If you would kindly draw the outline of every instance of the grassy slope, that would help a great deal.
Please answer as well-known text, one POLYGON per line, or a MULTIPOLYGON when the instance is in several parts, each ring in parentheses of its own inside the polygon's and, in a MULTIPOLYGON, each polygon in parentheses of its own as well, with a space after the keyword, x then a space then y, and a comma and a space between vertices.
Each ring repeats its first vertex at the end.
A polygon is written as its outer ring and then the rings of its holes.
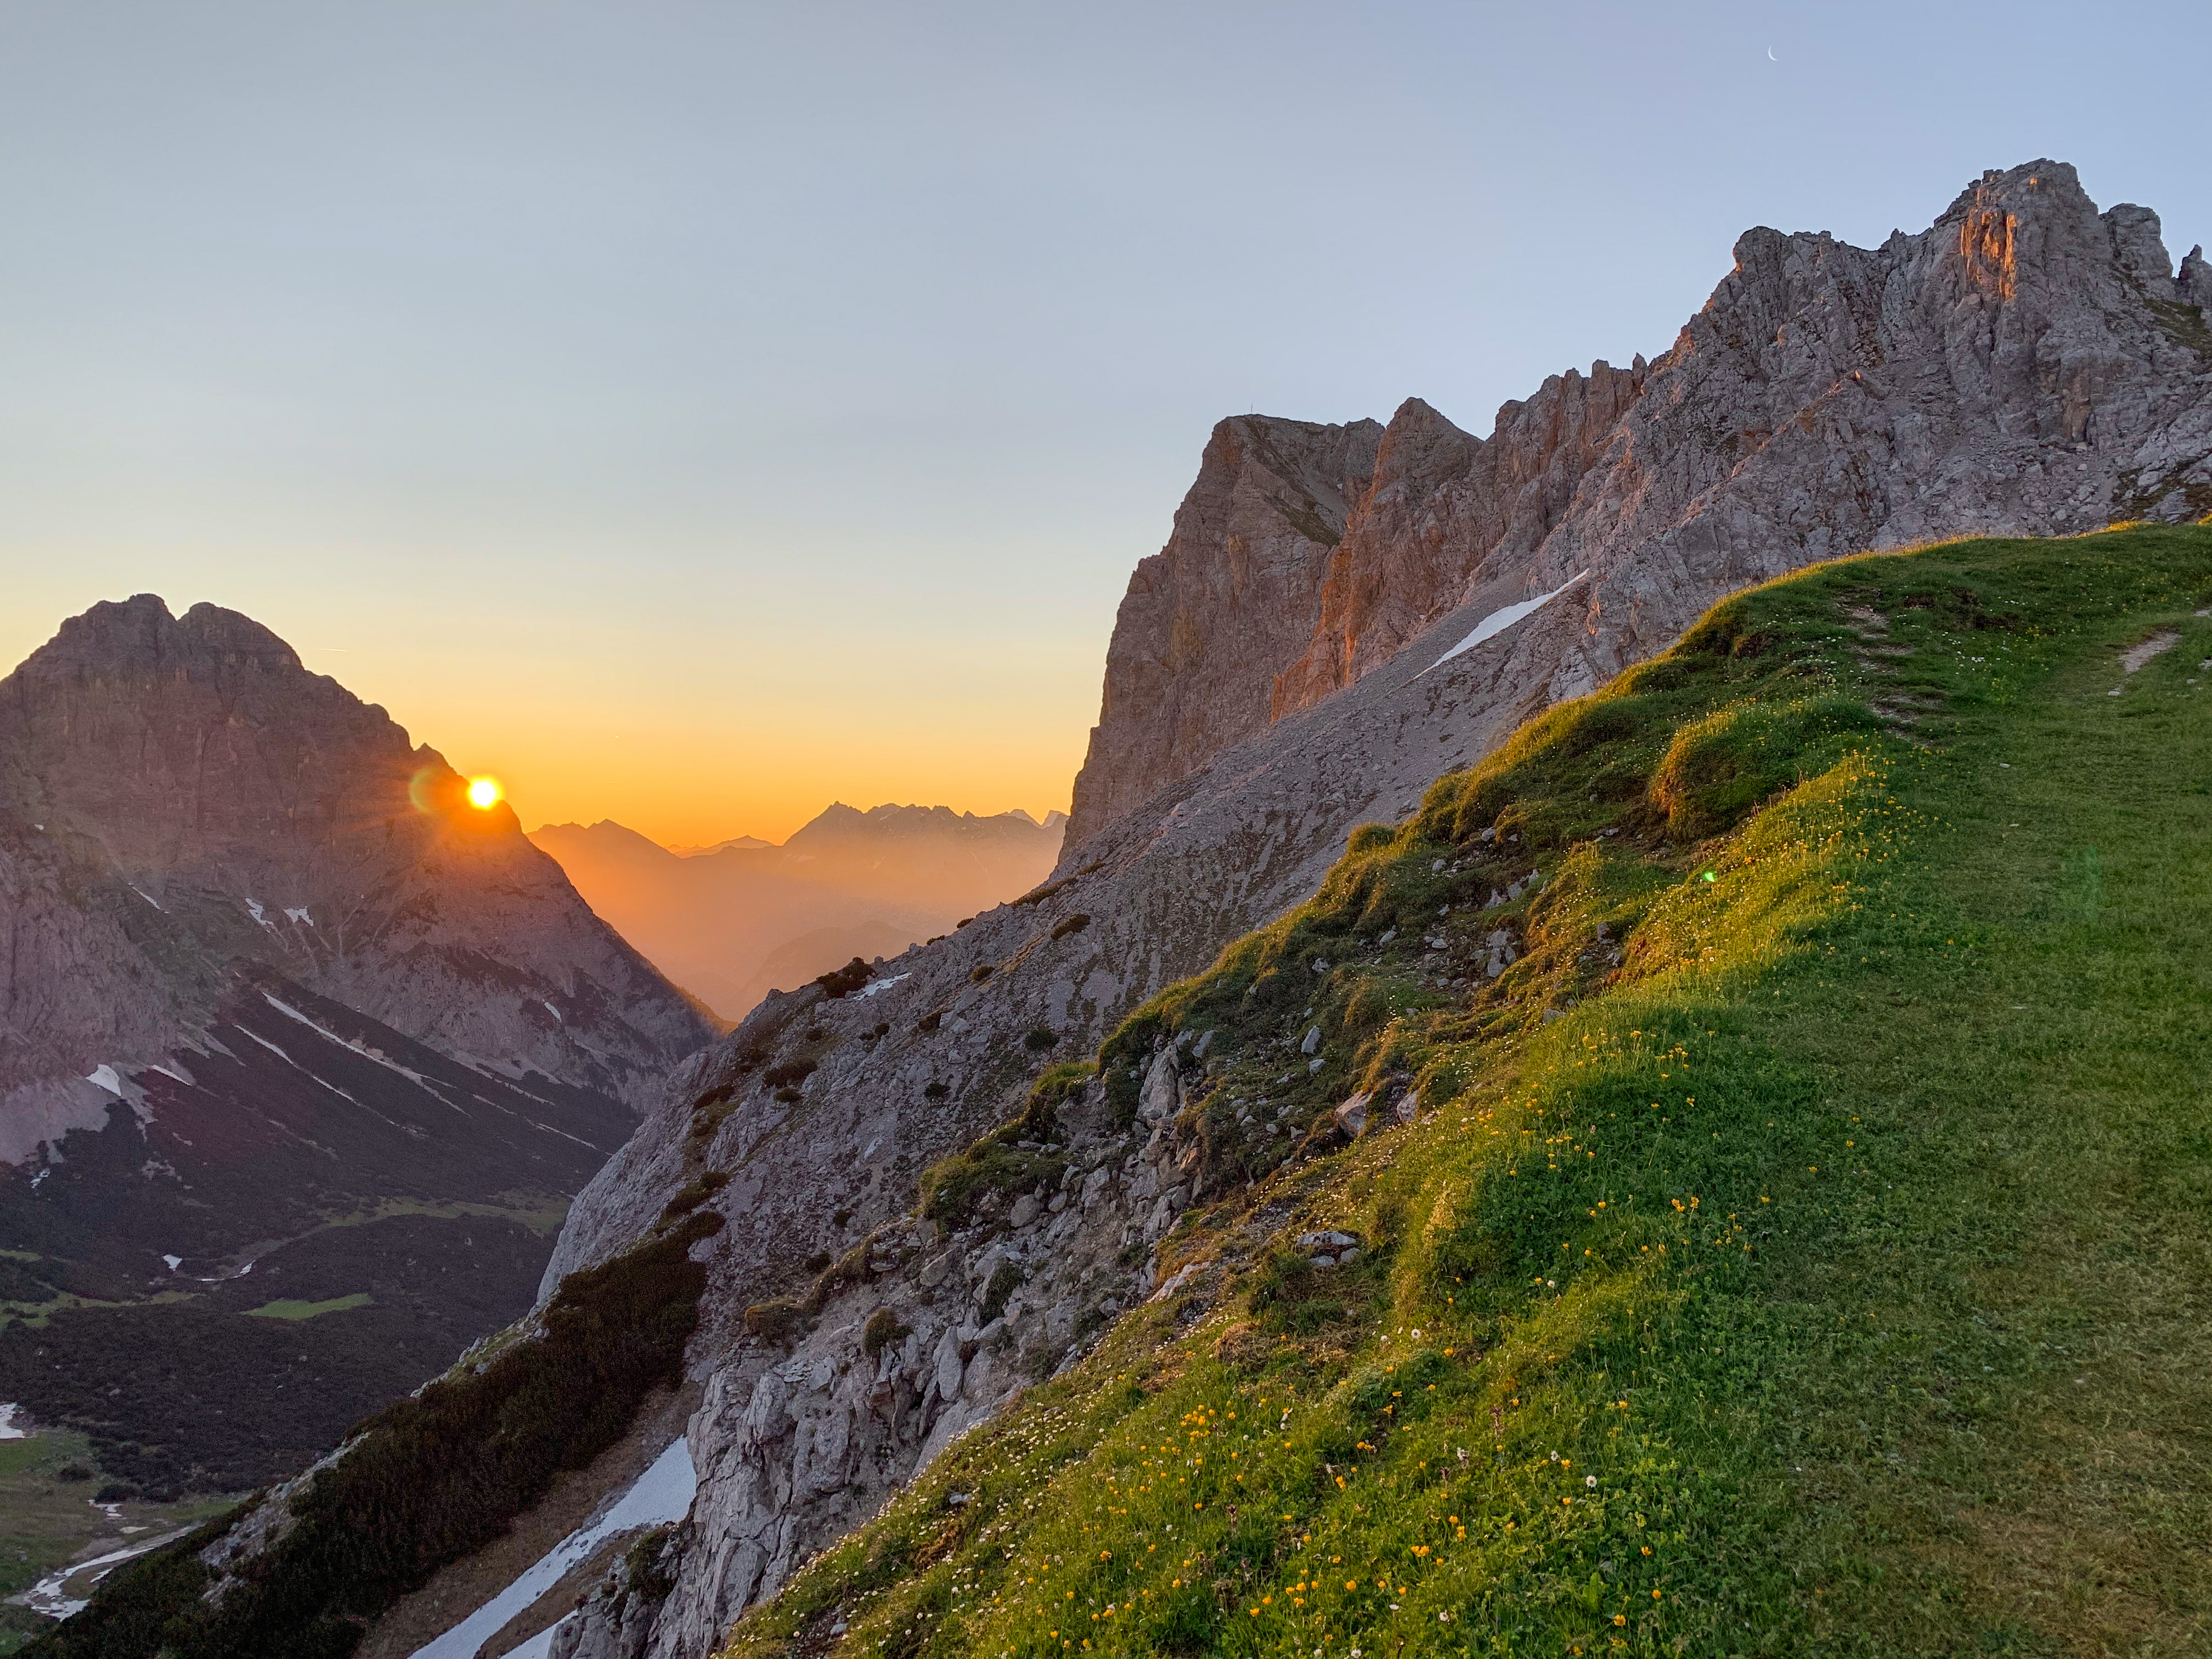
POLYGON ((732 1654, 844 1650, 1006 1655, 1052 1652, 2184 1654, 2212 1644, 2207 1107, 2212 967, 2212 531, 2138 528, 2058 543, 1978 542, 1820 568, 1729 602, 1667 657, 1544 719, 1481 769, 1444 780, 1395 836, 1365 831, 1316 900, 1137 1016, 1103 1056, 1117 1080, 1159 1031, 1220 1026, 1230 1061, 1198 1120, 1218 1164, 1257 1161, 1219 1105, 1281 1086, 1309 999, 1328 1037, 1308 1108, 1395 1065, 1419 1073, 1431 1116, 1244 1187, 1177 1229, 1163 1256, 1224 1262, 1218 1293, 1137 1310, 1083 1364, 956 1447, 880 1516, 739 1624, 732 1654), (1548 877, 1534 900, 1440 924, 1461 938, 1515 915, 1527 954, 1492 986, 1440 993, 1406 954, 1445 902, 1482 902, 1519 861, 1548 877), (1318 1223, 1362 1231, 1365 1261, 1317 1274, 1279 1250, 1287 1235, 1318 1223), (2162 624, 2185 635, 2113 696, 2116 651, 2162 624), (1910 741, 1869 708, 1913 718, 1910 741))

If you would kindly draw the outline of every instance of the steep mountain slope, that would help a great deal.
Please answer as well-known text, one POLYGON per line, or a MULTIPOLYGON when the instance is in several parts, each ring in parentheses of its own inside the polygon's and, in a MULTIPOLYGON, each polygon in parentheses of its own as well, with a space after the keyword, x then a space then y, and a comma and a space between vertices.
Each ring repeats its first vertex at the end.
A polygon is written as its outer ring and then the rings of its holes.
MULTIPOLYGON (((921 1198, 793 1294, 726 1323, 716 1306, 720 1212, 747 1165, 719 1090, 694 1108, 687 1185, 629 1249, 568 1281, 514 1363, 566 1366, 560 1331, 609 1293, 594 1284, 689 1247, 710 1379, 689 1434, 699 1493, 684 1526, 617 1538, 599 1559, 605 1585, 550 1638, 560 1659, 716 1652, 749 1598, 782 1588, 735 1628, 731 1653, 1100 1651, 1441 1650, 2118 1651, 2202 1641, 2204 1370, 2192 1263, 2209 1249, 2199 1088, 2212 892, 2195 850, 2211 832, 2212 530, 2133 529, 2060 543, 1981 542, 1827 565, 1723 605, 1665 656, 1546 716, 1485 764, 1441 781, 1404 826, 1364 828, 1316 897, 1136 1012, 1086 1066, 1043 1069, 1021 1115, 928 1172, 921 1198), (795 1576, 806 1555, 887 1498, 882 1515, 795 1576)), ((173 1552, 122 1574, 53 1652, 240 1654, 246 1630, 316 1650, 295 1585, 374 1613, 367 1563, 419 1553, 423 1535, 342 1541, 312 1487, 288 1499, 295 1527, 173 1552)), ((426 1476, 444 1461, 395 1419, 356 1443, 355 1487, 395 1458, 426 1476)), ((489 1382, 461 1375, 425 1403, 457 1426, 489 1382)))
POLYGON ((877 1236, 879 1274, 838 1291, 750 1400, 694 1419, 695 1450, 793 1478, 786 1516, 827 1519, 884 1495, 885 1512, 716 1642, 715 1562, 754 1546, 705 1489, 684 1534, 595 1600, 555 1654, 1206 1652, 2193 1652, 2211 1637, 2199 1534, 2211 1492, 2201 1263, 2212 1248, 2202 1092, 2212 935, 2212 530, 1966 544, 1835 564, 1729 602, 1664 657, 1540 720, 1484 766, 1440 782, 1407 825, 1362 830, 1316 898, 1136 1013, 1103 1049, 1103 1102, 1027 1118, 923 1185, 971 1188, 942 1255, 907 1223, 877 1236), (879 1475, 883 1447, 940 1446, 979 1398, 1014 1402, 903 1490, 879 1475), (1134 1302, 1092 1354, 1048 1388, 1016 1393, 1034 1343, 1042 1366, 1134 1302))
POLYGON ((532 833, 532 842, 556 860, 591 905, 666 973, 733 1020, 750 1012, 770 989, 796 987, 852 959, 895 953, 1032 886, 1049 872, 1060 848, 1063 816, 1051 813, 1042 825, 1018 811, 985 818, 939 807, 881 805, 865 812, 835 804, 778 847, 748 837, 678 853, 615 823, 547 825, 532 833))
MULTIPOLYGON (((1409 817, 1440 775, 1466 769, 1554 701, 1598 684, 1609 664, 1659 650, 1715 596, 1849 541, 1837 499, 1856 487, 1809 465, 1790 496, 1796 540, 1737 511, 1727 489, 1798 452, 1791 436, 1738 439, 1728 377, 1699 378, 1704 358, 1681 347, 1644 374, 1677 376, 1650 442, 1708 417, 1718 450, 1742 449, 1705 506, 1634 542, 1601 585, 1569 564, 1509 569, 1442 600, 1409 587, 1403 615, 1431 619, 1386 662, 1269 724, 1277 681, 1297 658, 1257 661, 1237 704, 1255 726, 1176 776, 1147 774, 1136 726, 1091 754, 1140 804, 1071 842, 1053 882, 851 984, 770 999, 723 1042, 676 1074, 669 1097, 574 1206, 544 1289, 620 1268, 695 1222, 718 1231, 691 1247, 706 1274, 687 1375, 706 1392, 690 1437, 699 1481, 694 1526, 562 1636, 581 1653, 703 1654, 738 1613, 964 1429, 990 1417, 1030 1364, 1049 1370, 1157 1282, 1139 1271, 1203 1174, 1264 1173, 1265 1121, 1152 1136, 1180 1108, 1180 1063, 1135 1057, 1149 1086, 1134 1103, 1049 1068, 1079 1063, 1136 1006, 1315 893, 1363 819, 1409 817), (931 1182, 928 1204, 961 1240, 954 1251, 912 1212, 924 1171, 964 1146, 972 1153, 931 1182), (1023 1209, 1008 1186, 1049 1183, 1060 1206, 1023 1209)), ((2185 451, 2212 387, 2192 347, 2201 260, 2160 309, 2122 296, 2112 328, 2166 317, 2176 349, 2151 348, 2149 381, 2118 380, 2117 436, 2094 419, 2070 437, 2069 381, 2036 371, 2002 398, 2014 481, 1996 478, 1971 445, 1916 498, 1929 532, 2027 501, 2070 530, 2106 523, 2115 498, 2094 494, 2112 445, 2185 451), (2081 471, 2060 499, 2027 480, 2081 471)), ((2007 374, 2064 349, 2104 301, 2116 258, 2078 258, 2075 242, 2024 228, 2044 210, 2040 167, 1985 179, 1977 200, 2016 201, 2010 275, 1957 265, 1959 314, 1996 313, 1990 338, 2007 374)), ((1263 1011, 1298 1021, 1292 1052, 1271 1061, 1268 1118, 1316 1060, 1334 1103, 1344 1056, 1304 1047, 1342 965, 1332 949, 1275 973, 1263 1011)), ((1656 787, 1628 739, 1599 724, 1573 739, 1608 813, 1656 787)), ((1509 921, 1528 892, 1516 843, 1458 850, 1459 832, 1419 866, 1497 884, 1509 921)), ((1484 982, 1528 938, 1489 925, 1472 960, 1449 933, 1403 933, 1388 944, 1445 939, 1425 976, 1484 982)), ((1738 276, 1689 331, 1727 322, 1716 350, 1814 320, 1741 310, 1756 287, 1738 276)), ((2197 570, 2201 535, 2098 543, 2197 570)), ((2118 210, 2087 222, 2144 270, 2141 216, 2118 210)), ((1577 437, 1525 475, 1558 489, 1592 441, 1577 437)), ((1867 685, 1886 719, 1914 714, 1915 687, 1867 685)), ((1924 243, 1934 283, 1942 276, 1964 219, 1924 243)), ((1649 488, 1654 501, 1705 464, 1684 451, 1649 488)), ((1957 385, 1929 384, 1929 410, 1979 398, 1962 368, 1957 385)), ((1199 643, 1206 608, 1166 606, 1180 640, 1199 643)), ((1405 520, 1416 538, 1443 522, 1425 506, 1405 520)), ((210 1552, 254 1580, 258 1556, 210 1552)), ((2186 492, 2151 503, 2161 515, 2186 511, 2186 492)), ((1586 430, 1617 385, 1576 416, 1586 430)), ((908 1562, 889 1546, 877 1569, 898 1573, 908 1562)), ((1868 638, 1870 662, 1903 647, 1868 638)), ((993 1442, 1011 1466, 1022 1445, 993 1442)))
POLYGON ((14 1258, 0 1308, 0 1395, 90 1432, 111 1476, 150 1492, 236 1489, 300 1468, 368 1405, 412 1387, 472 1339, 520 1312, 564 1202, 623 1139, 662 1073, 713 1035, 709 1023, 584 906, 553 863, 527 844, 507 810, 476 811, 446 763, 246 617, 205 605, 174 618, 158 598, 142 596, 75 617, 0 685, 0 1234, 14 1258), (345 1303, 279 1339, 264 1304, 345 1303))
POLYGON ((1249 459, 1237 519, 1219 511, 1228 462, 1266 422, 1243 416, 1221 423, 1166 551, 1139 566, 1109 649, 1100 720, 1076 792, 1071 848, 1261 726, 1360 680, 1454 608, 1493 609, 1589 574, 1553 627, 1539 676, 1549 697, 1577 694, 1662 645, 1723 592, 1826 556, 1964 533, 2067 533, 2128 518, 2194 519, 2212 509, 2212 270, 2194 250, 2176 275, 2150 210, 2123 204, 2100 216, 2069 166, 2041 160, 1971 185, 1929 230, 1859 250, 1826 235, 1753 229, 1736 243, 1734 270, 1656 362, 1553 377, 1527 402, 1504 404, 1487 440, 1466 433, 1417 398, 1397 410, 1337 519, 1296 502, 1249 459), (1248 547, 1303 545, 1306 580, 1271 586, 1269 627, 1254 629, 1243 591, 1248 547))

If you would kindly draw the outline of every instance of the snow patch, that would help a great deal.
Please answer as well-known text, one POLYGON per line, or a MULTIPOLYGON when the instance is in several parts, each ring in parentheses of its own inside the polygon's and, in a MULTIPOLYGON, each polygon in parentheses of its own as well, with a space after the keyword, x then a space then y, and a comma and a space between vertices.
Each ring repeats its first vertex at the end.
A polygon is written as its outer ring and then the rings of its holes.
POLYGON ((542 1004, 547 1010, 557 1021, 566 1024, 558 1009, 549 1000, 544 1000, 542 1004))
POLYGON ((287 919, 295 922, 314 926, 307 907, 287 908, 283 913, 287 919))
POLYGON ((427 1077, 366 1047, 363 1043, 343 1038, 297 1009, 264 991, 264 998, 272 1008, 306 1026, 330 1042, 397 1073, 448 1105, 453 1106, 427 1077))
POLYGON ((1501 633, 1583 580, 1588 572, 1582 572, 1547 593, 1499 609, 1486 617, 1464 640, 1438 658, 1424 674, 1501 633))
POLYGON ((143 890, 135 884, 131 884, 131 890, 154 908, 166 913, 166 908, 143 890))
MULTIPOLYGON (((696 1489, 696 1477, 686 1439, 678 1437, 603 1515, 576 1530, 508 1584, 505 1589, 458 1625, 416 1650, 410 1659, 473 1659, 483 1643, 550 1589, 566 1573, 588 1558, 601 1543, 620 1533, 681 1520, 689 1513, 696 1489)), ((550 1652, 550 1636, 544 1648, 524 1644, 519 1653, 550 1652)))
POLYGON ((86 1075, 86 1080, 93 1083, 111 1093, 121 1097, 125 1092, 119 1078, 112 1065, 102 1064, 86 1075))
POLYGON ((91 1573, 85 1588, 98 1584, 116 1566, 185 1535, 190 1528, 181 1527, 88 1560, 62 1567, 40 1579, 31 1589, 15 1600, 37 1613, 55 1620, 66 1620, 88 1606, 88 1600, 68 1596, 64 1586, 82 1575, 91 1573))
POLYGON ((244 901, 252 918, 257 923, 264 927, 273 926, 265 916, 264 908, 258 901, 249 896, 244 901))
POLYGON ((271 1042, 260 1036, 248 1028, 240 1026, 236 1028, 247 1036, 284 1060, 289 1064, 295 1064, 286 1051, 271 1042))
POLYGON ((913 975, 911 970, 873 981, 853 994, 853 1000, 856 1000, 866 999, 913 975))
POLYGON ((509 1650, 507 1659, 550 1659, 552 1642, 558 1632, 576 1617, 573 1611, 548 1628, 509 1650))
POLYGON ((183 1258, 175 1255, 165 1254, 161 1257, 170 1272, 174 1273, 180 1267, 183 1258))
POLYGON ((10 1402, 0 1405, 0 1441, 24 1439, 27 1437, 27 1431, 16 1425, 15 1419, 21 1407, 18 1403, 10 1402))

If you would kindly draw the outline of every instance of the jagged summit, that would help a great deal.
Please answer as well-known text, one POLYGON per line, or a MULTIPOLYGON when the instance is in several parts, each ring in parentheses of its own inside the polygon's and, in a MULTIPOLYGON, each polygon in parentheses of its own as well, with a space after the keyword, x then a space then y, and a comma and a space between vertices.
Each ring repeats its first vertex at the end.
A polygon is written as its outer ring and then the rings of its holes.
POLYGON ((38 677, 78 670, 135 672, 174 666, 188 672, 216 671, 226 665, 249 665, 269 670, 304 671, 295 652, 274 632, 245 615, 205 602, 196 604, 178 618, 158 594, 141 593, 122 601, 101 601, 63 623, 53 639, 27 657, 16 672, 38 677))
POLYGON ((2212 338, 2201 308, 2212 301, 2212 271, 2196 251, 2175 271, 2152 210, 2129 204, 2100 213, 2069 165, 2041 159, 1970 184, 1930 229, 1864 250, 1819 234, 1753 228, 1735 243, 1734 268, 1662 357, 1552 377, 1527 401, 1504 404, 1487 439, 1462 430, 1420 398, 1407 399, 1372 442, 1371 464, 1329 474, 1345 491, 1339 516, 1312 512, 1280 484, 1286 454, 1320 471, 1340 429, 1249 417, 1218 427, 1167 547, 1133 575, 1108 655, 1100 719, 1075 793, 1071 850, 1214 756, 1380 668, 1445 613, 1474 602, 1500 607, 1589 570, 1593 579, 1555 623, 1545 696, 1583 690, 1661 645, 1722 592, 1821 557, 1968 532, 2065 533, 2129 518, 2192 519, 2212 509, 2212 338), (1269 579, 1255 592, 1243 581, 1258 553, 1269 579), (1233 441, 1247 429, 1274 435, 1269 449, 1233 441))

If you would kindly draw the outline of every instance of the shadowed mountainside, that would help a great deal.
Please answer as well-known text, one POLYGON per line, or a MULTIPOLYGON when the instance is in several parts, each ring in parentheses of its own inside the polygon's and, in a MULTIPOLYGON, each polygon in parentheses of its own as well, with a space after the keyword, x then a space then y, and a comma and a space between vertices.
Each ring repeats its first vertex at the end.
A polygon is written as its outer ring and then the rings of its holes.
POLYGON ((93 607, 0 683, 0 1235, 9 1250, 0 1305, 0 1395, 90 1435, 108 1475, 146 1492, 239 1489, 310 1462, 365 1406, 411 1389, 473 1339, 520 1312, 567 1200, 623 1140, 664 1073, 713 1035, 713 1024, 595 915, 501 806, 477 811, 447 763, 246 617, 204 604, 178 617, 149 594, 93 607), (285 1340, 264 1304, 333 1303, 285 1340))

